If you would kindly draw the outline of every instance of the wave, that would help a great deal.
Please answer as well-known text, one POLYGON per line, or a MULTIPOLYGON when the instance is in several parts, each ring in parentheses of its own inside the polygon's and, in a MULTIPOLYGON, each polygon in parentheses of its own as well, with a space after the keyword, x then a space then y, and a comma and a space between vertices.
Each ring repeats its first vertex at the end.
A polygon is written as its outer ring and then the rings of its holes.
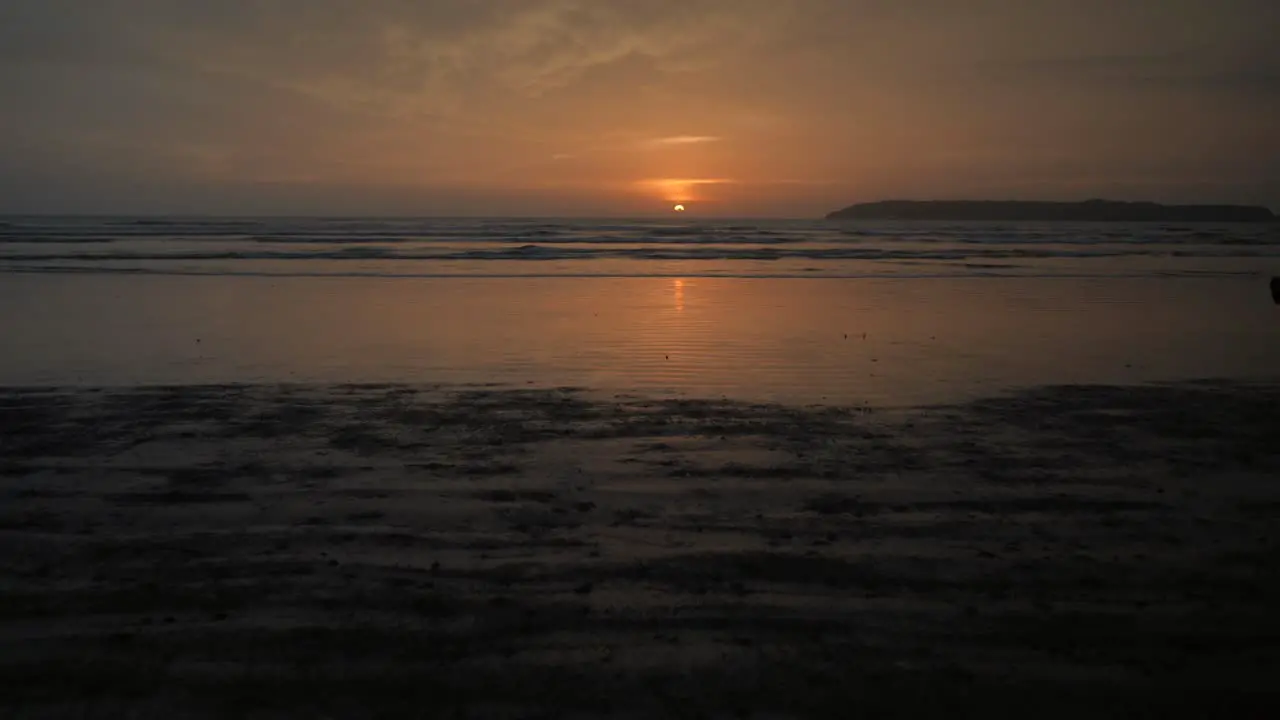
POLYGON ((804 268, 798 271, 764 272, 717 271, 647 272, 580 272, 566 271, 544 272, 451 272, 360 270, 288 270, 204 268, 180 267, 174 268, 53 265, 35 265, 7 267, 0 266, 0 272, 22 274, 123 275, 156 276, 300 278, 457 279, 618 278, 689 279, 694 278, 839 280, 878 279, 1032 278, 1051 279, 1151 278, 1200 278, 1257 277, 1262 274, 1255 271, 1215 271, 1198 269, 1143 271, 1098 271, 1029 269, 1013 266, 1003 267, 965 267, 965 272, 908 272, 896 271, 824 272, 816 268, 804 268))
POLYGON ((263 244, 407 244, 411 243, 436 244, 452 242, 515 243, 533 241, 554 244, 595 245, 645 244, 664 245, 783 245, 813 243, 842 245, 876 243, 895 244, 1024 245, 1201 245, 1280 246, 1280 236, 1233 236, 1199 233, 1180 236, 1103 235, 1093 236, 1054 235, 949 235, 865 232, 827 235, 747 234, 683 234, 679 233, 592 235, 553 233, 549 231, 500 234, 455 232, 426 234, 415 232, 368 234, 336 233, 279 233, 205 232, 185 234, 148 230, 109 234, 96 231, 48 233, 0 228, 0 244, 103 244, 122 241, 181 241, 248 242, 263 244))
POLYGON ((116 242, 119 238, 109 237, 51 237, 34 240, 23 237, 7 237, 0 234, 0 245, 21 244, 62 244, 66 245, 79 244, 107 244, 116 242))
POLYGON ((714 238, 671 236, 642 236, 636 237, 616 236, 595 237, 565 236, 549 233, 523 233, 501 237, 482 237, 454 236, 430 238, 404 237, 381 235, 302 235, 288 236, 258 235, 248 239, 256 243, 289 245, 294 244, 336 245, 385 243, 390 244, 419 243, 423 244, 460 241, 502 243, 518 243, 534 240, 556 245, 634 245, 638 244, 663 245, 780 245, 804 243, 805 239, 773 235, 765 236, 735 235, 714 238))
POLYGON ((8 216, 0 225, 0 273, 42 273, 366 277, 849 277, 1200 277, 1241 270, 1248 274, 1280 270, 1280 227, 995 224, 760 222, 603 221, 313 218, 194 219, 188 218, 35 218, 8 216))
POLYGON ((1243 258, 1280 257, 1280 246, 1267 250, 1234 246, 1205 246, 1189 249, 1159 249, 1132 247, 1063 248, 1059 247, 992 247, 972 246, 930 249, 871 247, 741 247, 714 245, 619 247, 565 247, 526 243, 520 246, 493 248, 420 247, 408 248, 360 245, 329 250, 177 250, 162 252, 135 250, 0 253, 0 262, 92 261, 97 262, 139 261, 318 260, 336 261, 378 259, 409 261, 566 260, 623 259, 648 260, 771 260, 794 259, 825 260, 945 260, 949 261, 1011 259, 1160 257, 1201 258, 1243 258))
POLYGON ((553 221, 422 219, 281 218, 215 219, 181 218, 7 218, 0 226, 0 245, 153 242, 216 243, 229 246, 246 243, 292 245, 438 245, 457 243, 589 245, 734 245, 775 246, 808 244, 894 246, 908 244, 956 246, 1108 246, 1113 245, 1230 246, 1280 246, 1280 226, 1219 226, 1191 228, 1179 226, 1004 224, 869 223, 853 227, 816 221, 772 222, 681 223, 670 221, 553 221))

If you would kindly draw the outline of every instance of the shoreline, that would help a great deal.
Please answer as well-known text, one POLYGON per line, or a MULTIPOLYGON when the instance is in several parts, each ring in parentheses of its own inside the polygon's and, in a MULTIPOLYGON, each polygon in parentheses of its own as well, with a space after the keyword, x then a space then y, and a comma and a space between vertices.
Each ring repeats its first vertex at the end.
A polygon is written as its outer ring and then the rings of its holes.
POLYGON ((385 384, 177 386, 101 389, 0 388, 0 537, 8 545, 0 589, 1 707, 17 716, 298 717, 422 713, 451 717, 827 717, 854 713, 936 715, 965 709, 1116 713, 1214 699, 1220 709, 1268 692, 1280 659, 1280 544, 1271 522, 1280 506, 1280 381, 1043 387, 965 403, 905 410, 599 395, 583 391, 385 384))

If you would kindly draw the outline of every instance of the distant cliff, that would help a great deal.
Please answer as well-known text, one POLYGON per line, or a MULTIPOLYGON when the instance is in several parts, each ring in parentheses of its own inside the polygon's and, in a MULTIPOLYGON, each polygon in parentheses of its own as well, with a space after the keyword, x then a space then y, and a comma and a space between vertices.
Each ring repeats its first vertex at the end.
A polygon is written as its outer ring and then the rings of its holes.
POLYGON ((1146 202, 1123 202, 1100 200, 1077 202, 999 201, 911 201, 893 200, 853 205, 827 215, 830 220, 935 220, 958 221, 1058 221, 1081 222, 1266 222, 1278 219, 1268 208, 1257 206, 1213 205, 1164 205, 1146 202))

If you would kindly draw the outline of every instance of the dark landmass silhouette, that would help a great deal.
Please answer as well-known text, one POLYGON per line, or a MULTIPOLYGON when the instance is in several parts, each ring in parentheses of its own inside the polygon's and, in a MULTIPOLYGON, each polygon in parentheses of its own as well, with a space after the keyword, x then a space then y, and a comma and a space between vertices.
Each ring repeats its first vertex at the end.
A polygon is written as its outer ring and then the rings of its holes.
POLYGON ((1091 200, 1079 202, 1006 201, 921 201, 892 200, 852 205, 826 215, 829 220, 936 220, 959 221, 1059 221, 1082 222, 1269 222, 1278 219, 1269 209, 1260 206, 1222 205, 1165 205, 1149 202, 1126 202, 1103 200, 1091 200))

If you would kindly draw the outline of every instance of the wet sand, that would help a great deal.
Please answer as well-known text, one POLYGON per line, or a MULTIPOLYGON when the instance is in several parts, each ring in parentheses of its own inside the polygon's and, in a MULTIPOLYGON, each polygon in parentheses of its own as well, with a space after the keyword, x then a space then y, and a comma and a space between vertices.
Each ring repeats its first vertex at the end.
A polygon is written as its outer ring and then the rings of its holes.
POLYGON ((1013 389, 1055 384, 1128 384, 1206 378, 1272 380, 1280 364, 1277 311, 1260 277, 1144 278, 958 278, 909 281, 751 278, 443 278, 433 282, 371 278, 171 277, 167 276, 89 275, 8 275, 0 280, 0 386, 137 386, 239 383, 498 383, 515 387, 589 387, 598 391, 772 402, 909 406, 966 401, 1013 389))
POLYGON ((958 405, 902 410, 653 399, 562 390, 387 385, 199 386, 88 390, 25 388, 0 391, 0 715, 7 717, 183 717, 734 718, 948 716, 974 711, 1068 717, 1237 713, 1271 691, 1280 662, 1280 550, 1280 384, 1206 382, 1176 385, 1047 387, 958 405))

